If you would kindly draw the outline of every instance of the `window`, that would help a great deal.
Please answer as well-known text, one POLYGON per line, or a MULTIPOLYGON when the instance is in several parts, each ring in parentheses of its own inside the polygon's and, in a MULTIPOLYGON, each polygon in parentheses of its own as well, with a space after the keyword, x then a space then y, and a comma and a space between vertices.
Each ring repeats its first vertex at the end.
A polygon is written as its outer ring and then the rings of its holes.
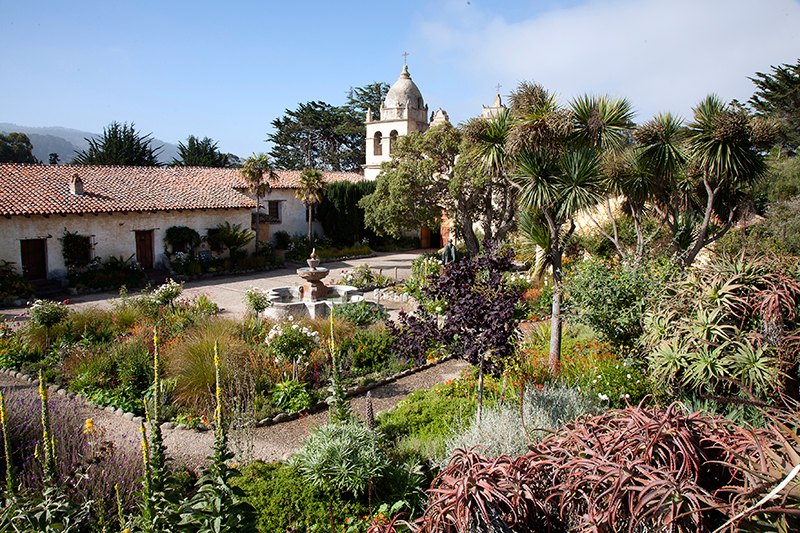
POLYGON ((267 205, 268 215, 268 219, 269 223, 274 224, 281 224, 280 211, 280 201, 275 200, 273 201, 268 201, 267 205))
POLYGON ((397 142, 398 133, 396 130, 392 130, 390 134, 389 151, 390 154, 394 153, 394 147, 396 140, 397 142))
POLYGON ((374 136, 373 143, 373 154, 377 156, 382 155, 382 135, 380 132, 376 132, 374 136))

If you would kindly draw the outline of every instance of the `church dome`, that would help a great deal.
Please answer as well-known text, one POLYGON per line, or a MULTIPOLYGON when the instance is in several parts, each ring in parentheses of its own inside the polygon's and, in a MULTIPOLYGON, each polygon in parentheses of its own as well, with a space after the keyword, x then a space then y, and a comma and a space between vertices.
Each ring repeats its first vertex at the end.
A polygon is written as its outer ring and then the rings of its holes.
POLYGON ((384 101, 384 107, 389 108, 396 108, 403 107, 419 109, 425 108, 421 93, 416 84, 412 81, 406 65, 404 65, 402 73, 395 84, 389 90, 384 101))
POLYGON ((386 96, 381 109, 381 120, 392 119, 409 119, 427 122, 427 107, 425 106, 423 98, 419 89, 410 77, 407 66, 404 65, 402 73, 395 84, 391 87, 386 96))

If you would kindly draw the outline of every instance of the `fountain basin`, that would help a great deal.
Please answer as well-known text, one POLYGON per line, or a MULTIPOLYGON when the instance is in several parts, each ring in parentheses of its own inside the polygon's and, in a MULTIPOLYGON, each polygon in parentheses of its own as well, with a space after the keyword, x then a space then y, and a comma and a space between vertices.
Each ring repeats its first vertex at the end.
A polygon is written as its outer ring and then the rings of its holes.
POLYGON ((364 296, 356 287, 343 285, 323 286, 326 290, 326 295, 322 298, 313 299, 305 297, 307 291, 304 287, 280 287, 272 289, 268 292, 268 297, 273 305, 264 311, 266 317, 274 319, 281 319, 290 314, 296 316, 309 316, 313 318, 322 318, 327 317, 334 306, 346 303, 364 301, 364 296))

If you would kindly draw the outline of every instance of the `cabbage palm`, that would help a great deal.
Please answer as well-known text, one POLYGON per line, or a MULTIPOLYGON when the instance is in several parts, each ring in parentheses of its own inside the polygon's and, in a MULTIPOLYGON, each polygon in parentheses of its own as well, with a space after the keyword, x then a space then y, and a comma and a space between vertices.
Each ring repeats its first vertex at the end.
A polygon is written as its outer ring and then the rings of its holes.
POLYGON ((686 173, 688 157, 682 118, 668 113, 660 113, 649 121, 637 127, 633 135, 637 145, 632 166, 635 170, 616 184, 617 188, 624 194, 630 204, 639 242, 643 245, 641 225, 646 205, 652 205, 664 224, 668 226, 672 235, 677 236, 686 229, 682 222, 681 212, 685 210, 688 195, 686 173))
POLYGON ((308 211, 308 237, 309 247, 312 243, 312 225, 314 209, 321 203, 326 184, 324 180, 324 175, 319 170, 313 169, 308 169, 303 171, 299 179, 300 186, 296 192, 296 197, 300 199, 308 211))
POLYGON ((233 265, 235 266, 236 257, 236 253, 238 249, 244 246, 252 240, 255 236, 251 230, 247 229, 241 229, 241 224, 234 224, 226 221, 216 226, 219 231, 217 239, 229 250, 230 258, 233 265))
POLYGON ((712 94, 708 96, 694 108, 694 121, 688 124, 687 136, 693 173, 701 181, 705 196, 704 214, 694 245, 684 258, 684 266, 690 266, 700 250, 726 233, 739 213, 738 192, 759 182, 768 169, 759 149, 769 146, 774 138, 774 130, 767 124, 758 124, 741 106, 727 105, 717 96, 712 94), (723 228, 712 236, 708 236, 712 217, 723 223, 723 228))
POLYGON ((268 194, 271 190, 269 181, 276 179, 277 176, 273 169, 268 155, 264 153, 254 154, 244 160, 240 173, 246 179, 249 184, 251 192, 255 195, 257 204, 256 211, 256 235, 255 254, 258 255, 259 249, 259 228, 261 204, 260 200, 263 195, 268 194))
POLYGON ((634 115, 633 107, 630 101, 625 98, 605 96, 583 95, 574 99, 570 104, 570 111, 573 118, 574 128, 573 135, 581 144, 585 144, 604 152, 616 151, 624 147, 628 139, 628 133, 634 126, 632 119, 634 115))
POLYGON ((554 370, 560 362, 561 338, 561 301, 562 261, 565 244, 576 227, 572 221, 575 215, 603 201, 606 191, 602 173, 601 148, 617 146, 621 142, 619 133, 630 127, 631 108, 625 100, 614 101, 606 97, 585 97, 574 102, 572 110, 565 110, 558 105, 555 98, 539 85, 524 83, 511 96, 512 109, 516 117, 515 129, 508 135, 507 150, 514 155, 515 169, 512 178, 519 189, 518 195, 520 211, 539 211, 549 234, 549 255, 553 270, 553 301, 552 305, 549 360, 554 370))
POLYGON ((562 320, 561 316, 561 301, 562 261, 565 244, 575 227, 572 219, 576 214, 595 205, 603 199, 604 190, 599 155, 596 150, 586 147, 580 147, 556 154, 549 150, 525 149, 516 156, 517 167, 513 179, 520 188, 519 197, 521 205, 527 210, 539 210, 549 232, 550 258, 553 268, 553 300, 551 316, 550 364, 555 369, 560 362, 562 320))

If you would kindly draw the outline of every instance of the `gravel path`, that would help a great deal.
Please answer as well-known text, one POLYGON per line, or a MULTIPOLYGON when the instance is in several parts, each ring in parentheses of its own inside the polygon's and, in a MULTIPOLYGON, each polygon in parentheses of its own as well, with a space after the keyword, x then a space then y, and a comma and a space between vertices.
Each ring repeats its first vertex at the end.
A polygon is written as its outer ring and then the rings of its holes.
MULTIPOLYGON (((231 435, 231 445, 234 450, 247 450, 241 455, 245 460, 260 459, 268 462, 284 460, 300 448, 311 429, 328 421, 328 411, 322 411, 296 420, 254 429, 247 435, 231 435)), ((374 414, 390 409, 414 390, 428 388, 459 376, 466 363, 460 360, 450 359, 371 390, 374 414)), ((207 462, 206 458, 212 454, 213 432, 176 429, 164 429, 163 434, 168 453, 178 467, 200 471, 207 462)), ((96 428, 103 428, 107 438, 114 440, 120 446, 129 446, 138 450, 140 423, 99 408, 79 404, 78 413, 82 419, 92 418, 96 428)), ((27 389, 38 391, 37 381, 31 382, 0 372, 0 387, 8 394, 27 389)), ((365 394, 351 398, 351 409, 363 419, 365 411, 365 394)), ((65 395, 51 394, 51 402, 65 401, 65 395)))

